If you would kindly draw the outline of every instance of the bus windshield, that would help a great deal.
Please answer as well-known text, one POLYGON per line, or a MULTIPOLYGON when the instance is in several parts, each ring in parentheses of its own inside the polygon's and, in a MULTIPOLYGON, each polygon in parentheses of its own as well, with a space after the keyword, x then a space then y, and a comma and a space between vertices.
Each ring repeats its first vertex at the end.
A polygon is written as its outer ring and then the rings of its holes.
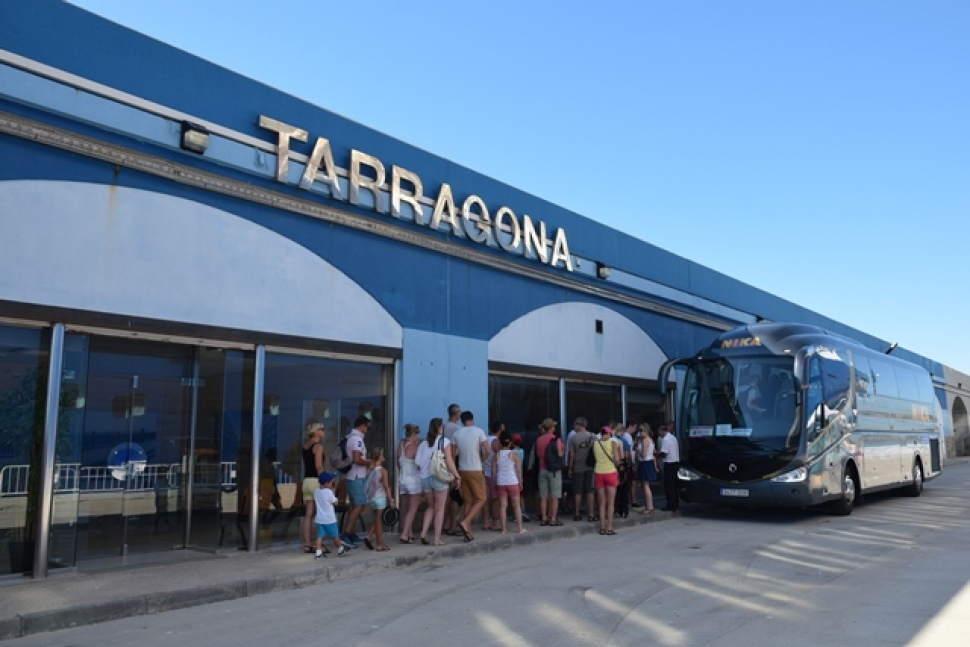
POLYGON ((793 359, 789 357, 737 357, 692 362, 687 368, 684 390, 682 437, 695 449, 716 445, 724 449, 790 453, 797 450, 799 441, 795 383, 793 379, 793 359))

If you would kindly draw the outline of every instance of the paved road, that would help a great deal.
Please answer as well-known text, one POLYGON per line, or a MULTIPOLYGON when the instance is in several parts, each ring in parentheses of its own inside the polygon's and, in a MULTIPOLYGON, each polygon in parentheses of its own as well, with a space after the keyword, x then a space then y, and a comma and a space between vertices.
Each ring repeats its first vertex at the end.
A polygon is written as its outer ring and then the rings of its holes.
POLYGON ((921 499, 875 496, 848 518, 801 512, 761 514, 714 511, 624 530, 618 537, 583 536, 295 590, 11 640, 8 645, 61 645, 101 647, 106 644, 233 646, 261 644, 412 645, 641 645, 734 647, 843 645, 883 647, 895 645, 966 646, 970 632, 970 592, 961 593, 970 579, 966 548, 970 543, 970 463, 962 463, 928 485, 921 499))

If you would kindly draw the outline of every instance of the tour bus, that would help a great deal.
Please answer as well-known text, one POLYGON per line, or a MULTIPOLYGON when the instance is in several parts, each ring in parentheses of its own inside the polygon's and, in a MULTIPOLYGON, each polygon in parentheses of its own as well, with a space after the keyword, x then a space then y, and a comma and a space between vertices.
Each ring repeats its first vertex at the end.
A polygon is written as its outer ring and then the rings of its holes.
POLYGON ((666 390, 671 369, 683 370, 682 387, 674 420, 682 452, 677 481, 680 495, 685 501, 747 507, 802 507, 826 503, 837 514, 848 515, 863 493, 895 489, 912 496, 920 496, 925 481, 941 474, 942 413, 927 370, 811 325, 769 323, 748 325, 724 333, 693 357, 669 361, 662 366, 658 377, 661 391, 666 390))

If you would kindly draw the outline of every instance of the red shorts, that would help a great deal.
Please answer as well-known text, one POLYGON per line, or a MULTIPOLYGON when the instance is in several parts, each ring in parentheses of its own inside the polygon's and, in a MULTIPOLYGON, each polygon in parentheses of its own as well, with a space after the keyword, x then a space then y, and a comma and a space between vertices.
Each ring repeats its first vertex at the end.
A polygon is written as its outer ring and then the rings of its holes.
POLYGON ((601 489, 609 487, 618 488, 618 473, 614 471, 609 473, 598 473, 594 474, 594 481, 593 483, 594 489, 601 489))
POLYGON ((504 495, 511 499, 518 499, 521 487, 517 484, 513 485, 497 485, 496 488, 498 498, 500 498, 504 495))

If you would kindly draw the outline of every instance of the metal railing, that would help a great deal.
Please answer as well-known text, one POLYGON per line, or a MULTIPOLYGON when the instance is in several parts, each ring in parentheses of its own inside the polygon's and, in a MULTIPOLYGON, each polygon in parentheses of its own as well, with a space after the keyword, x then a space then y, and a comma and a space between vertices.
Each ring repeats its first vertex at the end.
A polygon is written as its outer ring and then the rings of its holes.
MULTIPOLYGON (((55 463, 55 477, 54 490, 56 494, 79 492, 105 492, 118 490, 139 491, 151 491, 157 488, 180 487, 182 475, 180 463, 162 464, 135 463, 117 467, 103 466, 83 466, 79 463, 55 463)), ((226 491, 237 487, 237 465, 235 461, 226 461, 218 465, 196 464, 196 482, 211 484, 217 483, 226 491)), ((29 478, 29 465, 6 465, 0 471, 0 497, 26 496, 28 490, 29 478)), ((274 466, 277 484, 294 483, 293 478, 283 470, 281 464, 277 462, 274 466)))

